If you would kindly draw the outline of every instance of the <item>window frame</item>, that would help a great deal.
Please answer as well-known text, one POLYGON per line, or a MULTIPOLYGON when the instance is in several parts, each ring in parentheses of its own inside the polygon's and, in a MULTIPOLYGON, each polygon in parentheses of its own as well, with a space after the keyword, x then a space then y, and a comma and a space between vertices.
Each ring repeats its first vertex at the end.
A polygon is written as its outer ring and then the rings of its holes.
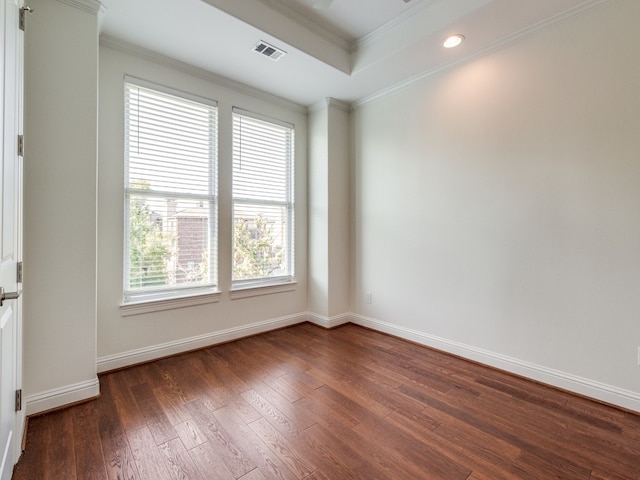
POLYGON ((232 128, 232 156, 231 203, 232 207, 231 216, 232 226, 231 237, 231 299, 242 298, 258 295, 290 291, 294 289, 297 282, 295 278, 295 159, 296 133, 295 124, 238 107, 233 107, 231 120, 232 128), (286 200, 282 201, 268 200, 261 200, 242 198, 238 201, 233 188, 234 182, 236 151, 236 117, 243 117, 261 122, 288 129, 289 133, 286 172, 286 200), (283 275, 234 280, 235 258, 235 235, 236 203, 248 205, 281 206, 286 208, 286 232, 285 253, 287 274, 283 275))
POLYGON ((123 86, 125 95, 124 104, 124 214, 123 289, 123 301, 121 305, 121 314, 130 315, 219 301, 220 293, 218 289, 218 212, 219 198, 218 183, 219 161, 219 109, 217 101, 178 90, 134 77, 125 75, 123 86), (128 103, 127 92, 130 86, 156 92, 161 95, 167 95, 214 109, 212 129, 209 139, 211 144, 211 156, 208 163, 208 193, 184 193, 149 191, 131 188, 129 184, 130 174, 129 132, 128 103), (140 289, 130 289, 129 257, 130 253, 130 200, 132 195, 150 198, 170 198, 192 200, 198 200, 208 206, 208 282, 203 284, 169 285, 140 289))

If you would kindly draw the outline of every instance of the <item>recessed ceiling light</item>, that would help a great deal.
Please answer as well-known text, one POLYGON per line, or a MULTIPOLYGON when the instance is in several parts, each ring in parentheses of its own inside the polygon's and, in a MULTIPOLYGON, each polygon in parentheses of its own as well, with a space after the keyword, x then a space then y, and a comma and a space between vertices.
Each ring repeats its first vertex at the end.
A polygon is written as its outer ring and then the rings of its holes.
POLYGON ((461 44, 464 39, 465 39, 464 35, 460 34, 454 34, 456 35, 451 35, 447 37, 443 45, 446 48, 453 48, 461 44))

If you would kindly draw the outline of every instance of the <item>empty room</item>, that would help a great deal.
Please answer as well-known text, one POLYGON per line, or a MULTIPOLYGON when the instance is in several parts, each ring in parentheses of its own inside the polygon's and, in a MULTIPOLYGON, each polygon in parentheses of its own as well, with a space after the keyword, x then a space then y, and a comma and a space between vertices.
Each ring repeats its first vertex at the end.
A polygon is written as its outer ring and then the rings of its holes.
POLYGON ((148 479, 263 479, 640 480, 640 32, 640 1, 629 0, 1 0, 3 15, 3 179, 0 278, 0 418, 1 480, 148 479))

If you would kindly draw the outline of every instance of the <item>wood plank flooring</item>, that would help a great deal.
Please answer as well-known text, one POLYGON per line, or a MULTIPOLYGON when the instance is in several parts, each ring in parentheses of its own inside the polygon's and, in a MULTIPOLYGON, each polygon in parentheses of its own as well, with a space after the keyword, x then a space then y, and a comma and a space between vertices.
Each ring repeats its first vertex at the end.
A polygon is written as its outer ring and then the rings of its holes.
POLYGON ((120 479, 124 480, 217 479, 265 480, 420 479, 482 480, 521 479, 640 480, 640 417, 353 325, 327 330, 308 323, 106 374, 100 377, 102 396, 96 400, 30 419, 26 450, 15 471, 14 480, 120 479))

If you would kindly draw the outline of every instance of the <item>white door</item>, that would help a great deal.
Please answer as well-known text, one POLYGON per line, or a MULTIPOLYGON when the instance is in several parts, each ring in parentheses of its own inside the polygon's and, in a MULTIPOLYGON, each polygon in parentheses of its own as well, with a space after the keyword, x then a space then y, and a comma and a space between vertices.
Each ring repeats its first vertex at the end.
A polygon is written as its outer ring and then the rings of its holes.
MULTIPOLYGON (((21 260, 22 196, 22 167, 17 137, 22 134, 22 108, 23 34, 19 27, 19 15, 23 0, 0 0, 1 22, 0 43, 0 65, 2 69, 0 76, 0 87, 2 106, 0 121, 2 162, 0 206, 0 285, 9 298, 21 288, 17 272, 21 260)), ((24 418, 24 412, 16 410, 16 391, 21 388, 22 329, 21 298, 4 300, 0 309, 0 480, 10 480, 15 463, 19 457, 24 418)))

